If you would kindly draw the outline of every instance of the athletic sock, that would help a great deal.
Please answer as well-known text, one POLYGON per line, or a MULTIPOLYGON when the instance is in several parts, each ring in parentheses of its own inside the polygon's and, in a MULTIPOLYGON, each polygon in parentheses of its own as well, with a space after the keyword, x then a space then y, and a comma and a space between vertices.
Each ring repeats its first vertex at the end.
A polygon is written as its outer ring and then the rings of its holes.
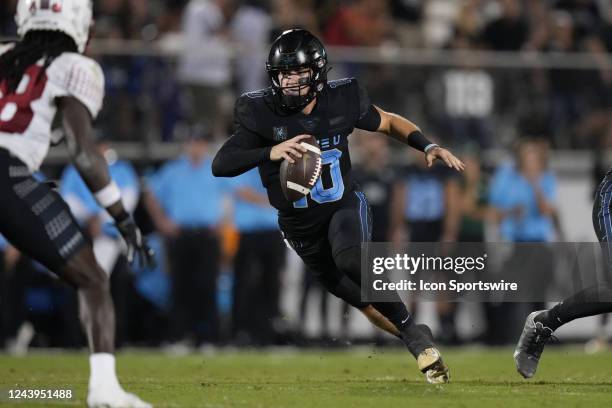
POLYGON ((113 354, 107 353, 94 353, 90 355, 90 374, 89 389, 102 386, 120 386, 116 375, 115 366, 115 358, 113 354))
POLYGON ((554 331, 563 325, 575 319, 585 317, 612 312, 612 287, 600 285, 588 288, 576 293, 555 306, 549 310, 536 316, 534 320, 541 323, 545 326, 550 328, 554 331))
POLYGON ((400 333, 399 337, 406 346, 410 352, 416 358, 424 349, 434 347, 431 339, 416 325, 412 316, 408 311, 402 302, 381 302, 372 304, 375 308, 392 323, 393 323, 400 333))
POLYGON ((435 347, 431 339, 418 325, 412 322, 409 326, 405 327, 401 335, 402 340, 412 355, 416 358, 427 348, 435 347))

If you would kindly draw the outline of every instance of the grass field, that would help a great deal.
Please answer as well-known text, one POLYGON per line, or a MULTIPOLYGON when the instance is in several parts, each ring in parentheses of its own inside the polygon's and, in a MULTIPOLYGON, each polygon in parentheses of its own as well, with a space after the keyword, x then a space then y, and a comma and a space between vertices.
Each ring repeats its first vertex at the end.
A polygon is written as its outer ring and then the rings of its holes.
MULTIPOLYGON (((462 349, 445 351, 445 358, 451 367, 452 383, 441 386, 427 385, 417 371, 413 359, 400 350, 378 349, 369 351, 223 352, 212 355, 196 354, 183 357, 172 357, 150 353, 123 353, 118 356, 118 369, 124 386, 159 407, 374 407, 527 407, 533 404, 538 407, 612 407, 612 352, 587 356, 578 348, 549 348, 535 380, 524 381, 515 372, 510 349, 462 349)), ((88 368, 85 354, 34 354, 20 358, 0 355, 0 406, 36 407, 83 406, 86 395, 88 368), (8 403, 6 397, 8 388, 72 388, 76 394, 74 399, 65 403, 8 403)))

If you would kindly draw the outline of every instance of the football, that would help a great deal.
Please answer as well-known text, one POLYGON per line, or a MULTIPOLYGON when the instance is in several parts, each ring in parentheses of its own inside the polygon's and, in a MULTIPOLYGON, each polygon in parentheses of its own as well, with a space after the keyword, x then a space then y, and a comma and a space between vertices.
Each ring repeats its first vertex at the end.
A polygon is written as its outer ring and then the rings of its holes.
POLYGON ((302 158, 295 158, 293 165, 286 160, 282 161, 280 169, 280 180, 282 189, 285 196, 289 201, 294 202, 306 196, 314 186, 320 176, 322 168, 321 157, 321 152, 317 140, 312 135, 308 138, 300 141, 300 144, 306 148, 308 152, 302 153, 302 158))

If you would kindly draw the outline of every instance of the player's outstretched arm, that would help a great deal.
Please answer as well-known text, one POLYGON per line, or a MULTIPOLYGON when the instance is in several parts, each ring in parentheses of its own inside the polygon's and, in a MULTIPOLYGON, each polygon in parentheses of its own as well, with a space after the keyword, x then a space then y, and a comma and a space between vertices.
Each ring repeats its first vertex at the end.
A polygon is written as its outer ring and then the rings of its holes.
POLYGON ((111 178, 106 161, 94 144, 91 115, 87 108, 78 100, 73 97, 58 98, 58 106, 62 113, 63 123, 70 155, 80 175, 100 205, 105 208, 115 221, 118 229, 128 245, 127 257, 131 263, 138 255, 147 264, 153 264, 153 253, 144 240, 140 231, 129 214, 125 209, 122 202, 120 189, 111 178))
POLYGON ((416 149, 425 153, 425 157, 428 167, 432 166, 435 160, 441 160, 449 167, 453 168, 458 171, 463 171, 465 166, 462 161, 455 156, 448 150, 428 140, 421 132, 418 126, 402 116, 392 113, 387 112, 375 106, 376 111, 380 114, 380 122, 377 131, 384 133, 391 137, 416 149))

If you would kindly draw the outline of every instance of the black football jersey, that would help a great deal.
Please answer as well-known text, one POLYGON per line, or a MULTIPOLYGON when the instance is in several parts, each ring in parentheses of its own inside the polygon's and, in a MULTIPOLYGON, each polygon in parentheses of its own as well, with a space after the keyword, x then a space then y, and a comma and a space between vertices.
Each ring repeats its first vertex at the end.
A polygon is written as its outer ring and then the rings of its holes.
POLYGON ((250 149, 269 147, 302 134, 314 135, 321 147, 323 168, 321 177, 308 196, 296 202, 290 202, 284 197, 279 178, 281 161, 262 160, 258 166, 263 185, 267 190, 270 203, 279 210, 279 221, 283 230, 288 231, 295 235, 311 234, 316 227, 325 222, 333 212, 354 189, 351 173, 351 162, 348 145, 348 137, 371 109, 371 103, 365 90, 359 86, 355 78, 347 78, 328 82, 325 88, 317 97, 317 103, 311 114, 306 115, 301 112, 286 113, 275 106, 271 89, 246 93, 237 100, 235 110, 235 130, 232 143, 250 149))

